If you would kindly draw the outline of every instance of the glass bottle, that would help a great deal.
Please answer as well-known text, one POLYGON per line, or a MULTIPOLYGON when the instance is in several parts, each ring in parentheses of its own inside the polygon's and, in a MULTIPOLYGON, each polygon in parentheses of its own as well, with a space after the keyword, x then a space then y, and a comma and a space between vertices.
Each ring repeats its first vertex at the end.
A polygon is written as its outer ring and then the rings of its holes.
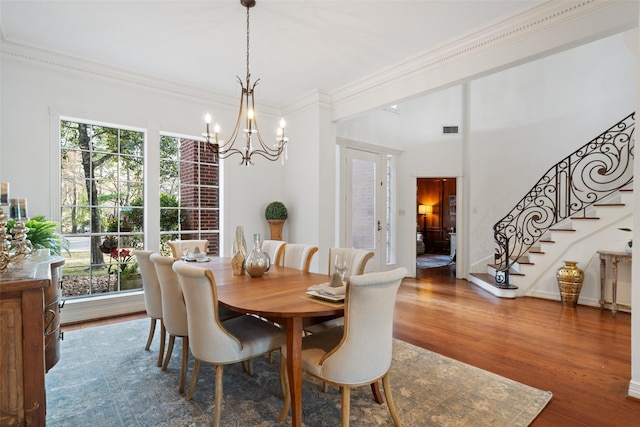
POLYGON ((267 258, 261 248, 261 243, 260 234, 256 233, 254 236, 254 244, 253 248, 246 258, 245 263, 245 269, 248 274, 252 277, 260 277, 266 272, 268 265, 267 258))
POLYGON ((232 267, 233 275, 244 275, 245 269, 245 262, 247 254, 246 246, 246 242, 244 238, 243 229, 242 225, 236 227, 234 242, 233 243, 233 250, 232 267))

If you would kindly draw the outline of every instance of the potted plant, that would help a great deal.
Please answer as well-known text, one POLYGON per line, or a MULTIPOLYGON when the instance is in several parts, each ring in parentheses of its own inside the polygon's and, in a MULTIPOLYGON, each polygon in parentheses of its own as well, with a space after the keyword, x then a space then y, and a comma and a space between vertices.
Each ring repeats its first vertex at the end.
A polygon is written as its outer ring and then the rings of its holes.
POLYGON ((286 207, 281 201, 275 201, 268 204, 265 211, 265 217, 269 223, 271 236, 271 240, 282 240, 282 231, 285 220, 288 218, 288 212, 286 207))
MULTIPOLYGON (((28 229, 27 238, 31 243, 32 249, 49 249, 52 255, 61 255, 63 250, 68 253, 69 251, 69 241, 61 236, 58 232, 59 225, 57 222, 48 220, 42 215, 38 215, 28 220, 25 225, 28 229)), ((15 223, 15 220, 9 220, 6 227, 10 234, 15 223)))

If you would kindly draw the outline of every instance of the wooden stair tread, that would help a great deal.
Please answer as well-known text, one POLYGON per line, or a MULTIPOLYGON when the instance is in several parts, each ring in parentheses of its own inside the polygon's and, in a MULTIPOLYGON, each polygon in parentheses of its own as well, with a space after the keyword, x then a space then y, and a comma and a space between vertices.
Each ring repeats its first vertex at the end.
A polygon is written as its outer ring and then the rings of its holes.
POLYGON ((588 217, 584 216, 586 217, 570 217, 571 220, 598 220, 601 218, 599 217, 588 217))
POLYGON ((545 252, 540 250, 532 249, 534 250, 530 249, 528 252, 534 254, 545 254, 545 252))
POLYGON ((541 241, 539 242, 548 243, 557 243, 553 240, 549 239, 542 239, 538 241, 541 241))
POLYGON ((609 207, 607 206, 615 207, 622 206, 626 206, 626 204, 622 203, 594 203, 593 206, 604 207, 609 207))
POLYGON ((555 228, 550 228, 549 231, 556 232, 573 232, 577 231, 575 229, 571 229, 555 228))
POLYGON ((470 275, 471 275, 478 278, 491 285, 501 289, 518 289, 518 287, 512 284, 498 285, 495 281, 495 277, 492 275, 488 273, 470 273, 470 275))

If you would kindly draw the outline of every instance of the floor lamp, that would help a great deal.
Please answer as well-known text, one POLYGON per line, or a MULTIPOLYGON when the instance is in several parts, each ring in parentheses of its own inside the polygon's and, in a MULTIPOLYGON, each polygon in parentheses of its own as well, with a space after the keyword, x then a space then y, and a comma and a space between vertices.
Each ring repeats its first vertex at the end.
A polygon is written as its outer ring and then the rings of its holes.
POLYGON ((418 206, 418 213, 423 216, 423 230, 424 236, 422 237, 426 238, 426 228, 427 228, 426 224, 426 220, 427 214, 428 214, 432 213, 433 209, 434 208, 430 205, 422 205, 422 204, 418 206))

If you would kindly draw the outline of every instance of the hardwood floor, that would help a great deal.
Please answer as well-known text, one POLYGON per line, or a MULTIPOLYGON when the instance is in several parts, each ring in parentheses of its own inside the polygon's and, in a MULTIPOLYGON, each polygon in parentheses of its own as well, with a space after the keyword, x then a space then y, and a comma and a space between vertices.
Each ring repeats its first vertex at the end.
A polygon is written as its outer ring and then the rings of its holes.
POLYGON ((455 359, 543 390, 549 390, 554 394, 552 399, 531 426, 636 426, 640 424, 640 401, 627 397, 630 374, 630 314, 618 312, 614 318, 609 312, 590 307, 564 308, 559 302, 527 297, 515 299, 500 299, 464 280, 455 280, 453 266, 419 271, 418 280, 405 279, 397 297, 394 331, 397 338, 455 359))
MULTIPOLYGON (((640 421, 640 401, 626 397, 630 378, 630 314, 618 312, 614 318, 609 311, 601 312, 596 308, 579 306, 575 309, 563 308, 559 302, 534 298, 500 299, 464 280, 456 280, 453 266, 418 271, 418 279, 405 279, 397 297, 394 331, 396 337, 443 355, 553 393, 552 400, 533 423, 533 427, 560 426, 637 426, 640 421)), ((143 317, 144 313, 131 316, 88 324, 64 326, 63 330, 143 317)))

